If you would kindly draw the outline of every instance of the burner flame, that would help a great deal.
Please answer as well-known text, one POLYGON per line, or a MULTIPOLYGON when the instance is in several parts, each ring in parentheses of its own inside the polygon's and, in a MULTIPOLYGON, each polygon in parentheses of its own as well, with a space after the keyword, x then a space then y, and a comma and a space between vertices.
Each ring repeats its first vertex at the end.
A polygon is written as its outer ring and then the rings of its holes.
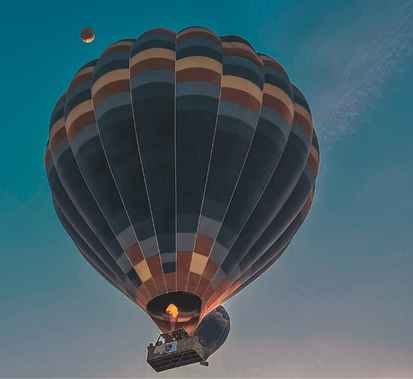
POLYGON ((178 307, 174 304, 170 303, 165 310, 168 315, 172 318, 176 320, 178 318, 179 312, 178 307))

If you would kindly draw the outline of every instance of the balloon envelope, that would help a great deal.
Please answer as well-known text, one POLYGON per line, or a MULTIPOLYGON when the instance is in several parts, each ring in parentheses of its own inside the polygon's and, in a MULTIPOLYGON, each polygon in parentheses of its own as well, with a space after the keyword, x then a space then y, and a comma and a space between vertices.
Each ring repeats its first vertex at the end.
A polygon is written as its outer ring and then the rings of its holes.
POLYGON ((81 30, 80 35, 82 41, 86 43, 90 43, 94 41, 95 37, 95 33, 93 29, 89 28, 85 28, 81 30))
POLYGON ((284 68, 272 58, 256 52, 248 42, 237 36, 218 36, 205 28, 193 27, 176 33, 165 29, 153 29, 134 39, 125 39, 112 44, 99 57, 80 68, 52 112, 45 162, 54 204, 59 218, 81 253, 106 279, 150 315, 162 331, 181 327, 192 333, 202 318, 265 271, 285 250, 307 215, 312 203, 319 161, 319 148, 308 103, 299 89, 292 84, 284 68), (171 317, 167 307, 178 310, 177 316, 171 317))

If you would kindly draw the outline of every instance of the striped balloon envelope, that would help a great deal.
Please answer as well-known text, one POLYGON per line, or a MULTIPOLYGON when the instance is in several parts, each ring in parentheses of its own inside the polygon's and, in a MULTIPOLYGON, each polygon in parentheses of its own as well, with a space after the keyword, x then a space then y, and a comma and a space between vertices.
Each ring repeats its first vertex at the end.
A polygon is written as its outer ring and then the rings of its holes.
POLYGON ((311 207, 319 163, 319 148, 308 103, 298 88, 293 85, 283 67, 271 57, 257 53, 247 41, 237 36, 218 36, 206 28, 190 27, 177 33, 164 29, 149 30, 135 39, 125 39, 112 44, 99 57, 80 68, 52 112, 45 164, 57 215, 80 252, 92 266, 112 284, 150 315, 162 331, 183 327, 191 334, 204 316, 249 284, 277 260, 286 248, 303 222, 311 207))

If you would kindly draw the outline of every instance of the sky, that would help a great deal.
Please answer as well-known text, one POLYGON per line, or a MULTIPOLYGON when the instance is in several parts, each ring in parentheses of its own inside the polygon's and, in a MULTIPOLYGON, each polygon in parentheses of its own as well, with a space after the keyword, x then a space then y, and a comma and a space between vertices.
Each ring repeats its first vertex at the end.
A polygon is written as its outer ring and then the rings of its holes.
POLYGON ((356 378, 413 377, 413 202, 412 107, 413 65, 413 0, 307 1, 290 0, 126 1, 84 1, 48 2, 9 2, 1 8, 0 27, 2 38, 0 103, 2 112, 0 151, 0 377, 221 377, 356 378), (243 36, 260 52, 271 55, 284 65, 293 81, 303 90, 310 104, 320 141, 321 163, 316 194, 311 213, 284 255, 270 270, 225 305, 231 317, 231 332, 225 345, 211 357, 209 369, 195 365, 156 375, 146 363, 146 345, 157 336, 156 327, 149 318, 87 265, 59 223, 53 210, 43 162, 49 119, 53 105, 80 66, 99 55, 104 48, 118 39, 134 37, 153 27, 166 27, 177 31, 191 25, 206 26, 221 35, 236 34, 243 36), (79 30, 88 24, 96 30, 96 41, 90 45, 81 44, 79 30))

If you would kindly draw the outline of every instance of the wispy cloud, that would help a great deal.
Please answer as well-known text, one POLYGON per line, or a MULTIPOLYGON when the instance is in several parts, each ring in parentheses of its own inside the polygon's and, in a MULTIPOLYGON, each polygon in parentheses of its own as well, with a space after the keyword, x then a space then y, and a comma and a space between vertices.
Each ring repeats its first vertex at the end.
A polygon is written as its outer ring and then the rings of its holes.
POLYGON ((304 41, 304 47, 297 58, 301 63, 305 62, 305 69, 319 73, 323 69, 324 81, 310 88, 310 93, 313 112, 316 119, 321 139, 330 144, 344 136, 351 134, 356 130, 356 126, 369 121, 363 117, 380 98, 385 87, 396 74, 403 71, 408 59, 413 53, 413 1, 403 1, 363 1, 351 9, 351 15, 347 14, 345 9, 329 14, 317 30, 304 41), (347 23, 350 18, 352 23, 347 23))

